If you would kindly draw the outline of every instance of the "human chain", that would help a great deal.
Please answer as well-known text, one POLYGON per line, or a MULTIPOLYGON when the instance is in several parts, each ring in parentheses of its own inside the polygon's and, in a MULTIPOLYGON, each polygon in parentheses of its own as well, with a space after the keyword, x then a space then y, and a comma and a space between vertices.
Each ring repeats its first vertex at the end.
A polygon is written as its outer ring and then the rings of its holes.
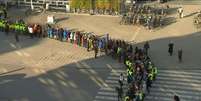
POLYGON ((135 47, 135 51, 132 45, 123 40, 119 40, 111 39, 107 33, 106 35, 99 37, 101 36, 94 35, 93 33, 78 31, 74 31, 61 28, 54 28, 50 26, 48 28, 48 37, 54 39, 62 41, 69 42, 73 44, 87 48, 87 51, 94 50, 95 56, 95 58, 97 58, 97 54, 100 52, 104 51, 106 55, 111 56, 115 59, 117 59, 119 63, 121 63, 125 64, 126 70, 127 82, 128 88, 125 94, 121 94, 124 92, 123 91, 122 85, 123 87, 122 77, 119 81, 120 85, 117 90, 118 92, 118 100, 123 99, 123 95, 125 97, 124 100, 127 101, 134 99, 137 101, 143 101, 145 95, 149 93, 152 82, 155 80, 157 73, 158 72, 156 67, 149 57, 148 55, 148 51, 150 47, 148 42, 145 43, 143 48, 141 48, 135 47))
POLYGON ((96 58, 98 57, 98 53, 101 52, 105 52, 106 55, 111 56, 119 62, 124 64, 126 68, 126 73, 127 81, 128 89, 125 89, 127 93, 123 94, 123 87, 122 76, 119 81, 120 85, 117 90, 118 92, 118 96, 119 100, 123 100, 123 96, 125 101, 130 101, 134 99, 136 100, 134 101, 143 101, 145 95, 149 93, 151 85, 155 79, 157 74, 157 69, 153 62, 151 60, 149 56, 149 50, 150 46, 148 42, 145 43, 143 48, 135 47, 135 49, 134 50, 133 45, 123 40, 110 39, 109 34, 106 34, 102 36, 98 36, 91 32, 78 31, 72 30, 56 27, 52 27, 51 25, 47 25, 47 29, 43 29, 40 25, 35 24, 27 25, 22 22, 24 21, 19 21, 19 22, 9 25, 9 23, 5 22, 5 25, 1 26, 2 29, 6 31, 7 34, 9 31, 13 31, 17 35, 16 37, 16 41, 19 41, 18 34, 21 33, 27 33, 29 34, 31 38, 45 36, 52 39, 58 40, 62 42, 69 42, 76 45, 83 47, 84 47, 89 51, 94 51, 95 57, 96 58), (42 34, 42 30, 47 30, 45 31, 47 32, 42 34), (13 30, 8 30, 11 29, 13 30))

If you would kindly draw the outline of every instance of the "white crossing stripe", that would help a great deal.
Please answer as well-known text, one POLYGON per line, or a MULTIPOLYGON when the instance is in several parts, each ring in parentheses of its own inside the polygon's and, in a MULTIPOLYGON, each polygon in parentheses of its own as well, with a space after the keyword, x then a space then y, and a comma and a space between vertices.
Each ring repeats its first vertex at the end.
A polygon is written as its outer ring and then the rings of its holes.
POLYGON ((99 90, 101 90, 114 91, 115 91, 115 88, 111 88, 110 86, 110 88, 106 87, 104 87, 99 90))
MULTIPOLYGON (((125 70, 119 69, 115 69, 111 68, 111 65, 110 67, 112 70, 109 75, 105 81, 105 83, 109 86, 107 87, 102 87, 100 88, 98 93, 97 94, 97 95, 93 101, 116 101, 118 100, 117 95, 116 87, 120 87, 119 80, 120 74, 123 73, 124 77, 126 77, 125 70)), ((123 88, 123 90, 127 89, 127 83, 126 78, 123 83, 124 83, 123 88)))
MULTIPOLYGON (((156 96, 164 97, 165 99, 165 97, 170 98, 174 96, 176 94, 174 93, 160 92, 151 92, 151 95, 155 97, 156 96)), ((191 99, 193 101, 198 100, 201 98, 199 96, 185 95, 180 95, 179 93, 180 98, 187 99, 191 99)))
POLYGON ((169 81, 161 80, 157 80, 154 84, 153 82, 153 86, 159 86, 155 84, 166 85, 172 85, 185 86, 198 87, 200 87, 201 84, 199 83, 195 83, 183 82, 179 81, 181 82, 175 81, 174 81, 170 80, 172 81, 168 80, 169 81))
POLYGON ((117 93, 115 92, 98 92, 98 94, 103 95, 116 96, 117 96, 117 93))
POLYGON ((97 99, 110 100, 117 101, 118 100, 117 97, 113 97, 105 96, 98 96, 94 97, 97 99))
MULTIPOLYGON (((119 77, 111 76, 109 76, 108 79, 113 80, 114 80, 118 81, 119 79, 119 77)), ((125 78, 124 76, 124 82, 128 81, 127 80, 126 76, 125 78)))
POLYGON ((173 100, 172 96, 171 98, 164 97, 166 98, 162 97, 158 96, 160 97, 153 96, 155 97, 151 96, 146 96, 145 99, 145 101, 173 101, 172 98, 173 100))
POLYGON ((173 70, 175 71, 171 70, 159 70, 159 74, 158 72, 159 76, 161 74, 168 74, 166 75, 170 74, 169 75, 173 74, 177 74, 188 75, 201 76, 201 70, 192 70, 180 71, 176 70, 178 71, 173 70))
MULTIPOLYGON (((186 75, 185 74, 175 74, 173 73, 168 75, 168 74, 165 74, 165 73, 160 73, 160 74, 158 74, 159 77, 177 77, 177 78, 187 78, 188 79, 189 78, 189 79, 198 79, 198 80, 201 80, 201 77, 200 77, 201 75, 200 76, 193 76, 193 75, 186 74, 186 75)), ((201 74, 201 73, 200 73, 201 74)))
POLYGON ((118 83, 118 81, 114 80, 116 81, 112 80, 105 80, 106 83, 118 83))
POLYGON ((113 73, 117 72, 115 73, 121 73, 119 74, 124 73, 127 71, 125 70, 118 70, 112 69, 111 73, 112 72, 113 73))
POLYGON ((192 82, 196 83, 200 83, 201 85, 201 81, 200 80, 190 79, 183 78, 183 79, 176 77, 162 77, 158 76, 157 79, 158 80, 165 80, 169 81, 167 80, 174 81, 179 81, 192 83, 192 82))
POLYGON ((160 88, 160 87, 157 89, 152 89, 153 94, 155 92, 159 92, 172 93, 185 95, 189 95, 200 96, 201 93, 198 91, 194 91, 190 90, 186 91, 186 90, 175 89, 171 89, 167 88, 169 89, 165 88, 160 88))
POLYGON ((172 97, 175 95, 178 95, 182 101, 201 101, 201 70, 187 70, 183 71, 175 70, 160 70, 158 74, 156 79, 157 80, 153 82, 150 93, 145 97, 145 101, 172 101, 172 97))

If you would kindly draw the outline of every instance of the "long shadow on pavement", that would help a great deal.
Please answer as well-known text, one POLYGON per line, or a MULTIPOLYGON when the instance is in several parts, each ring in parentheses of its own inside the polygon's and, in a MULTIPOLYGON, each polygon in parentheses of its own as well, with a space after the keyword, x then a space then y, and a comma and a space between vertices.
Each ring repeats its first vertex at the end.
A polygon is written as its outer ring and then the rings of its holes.
POLYGON ((42 37, 41 39, 36 38, 32 39, 31 40, 29 36, 27 36, 19 35, 19 37, 20 41, 18 42, 15 41, 14 33, 9 33, 9 34, 7 37, 4 32, 0 32, 0 55, 6 53, 18 50, 25 48, 32 47, 36 45, 38 45, 43 41, 42 37))
MULTIPOLYGON (((114 60, 106 56, 102 56, 97 59, 92 58, 90 59, 83 60, 73 63, 62 66, 57 69, 45 72, 40 72, 43 73, 32 77, 26 77, 19 79, 15 78, 18 74, 7 74, 14 78, 9 82, 0 82, 0 98, 8 98, 12 100, 23 101, 23 100, 28 101, 92 101, 97 91, 100 87, 104 85, 104 77, 105 79, 110 71, 111 73, 111 67, 118 69, 119 68, 124 69, 124 66, 119 64, 114 60)), ((201 46, 200 41, 201 37, 201 33, 197 32, 187 36, 166 38, 153 40, 149 41, 151 47, 150 51, 151 57, 154 62, 159 69, 159 72, 163 70, 170 71, 182 71, 186 69, 193 70, 200 70, 201 62, 200 63, 201 57, 201 46), (184 63, 178 63, 177 56, 177 52, 178 48, 182 48, 184 52, 184 63), (175 47, 173 56, 169 56, 167 51, 170 40, 175 43, 175 47)), ((9 80, 11 77, 1 76, 1 80, 9 80)), ((196 90, 190 90, 193 92, 197 93, 201 87, 196 86, 196 90)), ((185 99, 186 93, 180 93, 181 94, 181 99, 185 99)), ((190 83, 192 84, 186 85, 191 88, 195 88, 194 83, 190 83)), ((143 46, 144 42, 138 43, 133 46, 143 46)), ((165 93, 170 95, 174 94, 174 89, 171 89, 171 92, 165 93)), ((168 87, 164 87, 165 91, 169 89, 168 87)), ((163 95, 164 99, 171 96, 164 96, 163 95)), ((165 75, 170 76, 173 74, 171 73, 165 75)), ((199 100, 192 100, 194 101, 200 101, 199 100)), ((7 101, 6 99, 1 101, 7 101)), ((152 101, 151 99, 146 101, 152 101)), ((187 90, 183 89, 184 92, 187 90)), ((167 79, 172 79, 171 77, 167 79)), ((185 78, 189 80, 191 79, 185 78)), ((186 99, 189 100, 190 98, 186 99)))

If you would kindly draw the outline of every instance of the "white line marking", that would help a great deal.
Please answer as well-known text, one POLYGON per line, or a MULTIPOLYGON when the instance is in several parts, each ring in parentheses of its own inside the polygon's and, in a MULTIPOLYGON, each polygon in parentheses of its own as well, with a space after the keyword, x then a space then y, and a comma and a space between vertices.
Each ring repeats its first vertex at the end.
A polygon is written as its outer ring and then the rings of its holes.
POLYGON ((112 100, 117 101, 118 100, 117 97, 111 97, 101 96, 97 96, 94 98, 99 99, 112 100))
POLYGON ((117 93, 113 92, 98 92, 98 94, 103 95, 113 96, 117 96, 117 93))
POLYGON ((138 27, 131 40, 134 41, 135 41, 137 36, 139 33, 141 28, 139 27, 138 27))

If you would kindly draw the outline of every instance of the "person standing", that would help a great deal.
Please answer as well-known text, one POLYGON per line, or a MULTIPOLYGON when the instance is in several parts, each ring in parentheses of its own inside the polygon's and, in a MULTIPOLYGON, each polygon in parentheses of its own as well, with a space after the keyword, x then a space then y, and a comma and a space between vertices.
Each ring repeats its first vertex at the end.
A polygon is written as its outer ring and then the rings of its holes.
POLYGON ((183 52, 181 48, 178 50, 178 56, 179 62, 182 62, 182 56, 183 52))
POLYGON ((63 37, 63 28, 59 28, 59 32, 58 37, 59 35, 59 39, 62 43, 63 39, 62 41, 63 37))
POLYGON ((8 35, 9 33, 9 26, 8 22, 6 22, 5 27, 5 34, 8 35))
POLYGON ((122 73, 121 72, 119 80, 120 87, 122 90, 123 85, 124 77, 122 73))
POLYGON ((68 39, 67 35, 68 37, 68 32, 66 28, 63 32, 63 39, 61 40, 65 41, 69 40, 68 39))
MULTIPOLYGON (((31 38, 33 38, 33 29, 31 25, 29 27, 28 25, 28 29, 30 37, 31 38)), ((49 37, 49 34, 48 35, 49 37)))
POLYGON ((87 39, 87 50, 89 53, 90 44, 90 40, 89 36, 85 39, 87 39))
POLYGON ((15 33, 15 38, 16 42, 19 42, 19 38, 18 33, 15 33))
POLYGON ((146 90, 147 88, 148 93, 150 93, 150 89, 152 84, 153 77, 152 73, 147 73, 146 88, 147 86, 146 90))
POLYGON ((5 8, 3 10, 5 20, 7 17, 7 10, 5 8))
POLYGON ((98 50, 98 46, 97 39, 94 39, 93 47, 94 47, 95 58, 97 58, 98 50))
POLYGON ((116 87, 116 90, 118 94, 118 100, 116 101, 122 101, 123 95, 123 89, 122 89, 118 87, 116 87))
POLYGON ((150 47, 148 40, 144 45, 145 54, 148 55, 148 50, 150 47))
POLYGON ((179 17, 180 19, 183 18, 183 8, 181 6, 178 10, 179 17))
POLYGON ((180 101, 180 100, 179 96, 175 95, 174 96, 174 101, 180 101))
POLYGON ((117 50, 118 62, 121 62, 121 58, 122 48, 121 46, 118 46, 117 50))
POLYGON ((169 46, 168 53, 169 51, 170 56, 172 56, 173 52, 174 43, 172 42, 170 42, 168 46, 169 46))

